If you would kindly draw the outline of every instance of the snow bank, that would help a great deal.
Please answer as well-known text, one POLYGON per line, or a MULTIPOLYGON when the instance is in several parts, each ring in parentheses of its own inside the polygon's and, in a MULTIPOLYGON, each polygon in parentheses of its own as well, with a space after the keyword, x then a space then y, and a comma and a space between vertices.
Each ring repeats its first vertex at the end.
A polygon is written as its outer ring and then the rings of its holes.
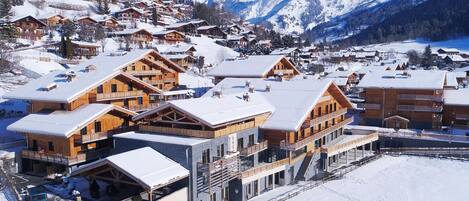
POLYGON ((216 65, 222 62, 225 58, 235 57, 239 56, 239 53, 227 47, 221 46, 215 43, 215 40, 204 36, 200 37, 190 37, 191 41, 194 45, 197 51, 195 56, 204 56, 205 58, 205 65, 212 64, 212 65, 216 65))

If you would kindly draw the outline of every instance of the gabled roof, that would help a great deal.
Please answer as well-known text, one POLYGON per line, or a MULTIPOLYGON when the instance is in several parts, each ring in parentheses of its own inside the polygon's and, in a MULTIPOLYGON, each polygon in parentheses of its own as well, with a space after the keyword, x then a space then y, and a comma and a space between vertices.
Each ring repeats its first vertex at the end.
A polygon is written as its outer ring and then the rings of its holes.
POLYGON ((277 49, 273 50, 270 54, 271 55, 285 55, 289 54, 294 51, 299 51, 299 49, 294 47, 293 48, 277 49))
POLYGON ((144 13, 145 12, 141 10, 141 9, 133 7, 130 7, 122 9, 121 10, 114 12, 114 14, 119 13, 126 12, 130 10, 136 11, 137 12, 143 15, 144 13))
POLYGON ((155 36, 165 35, 171 33, 173 33, 174 32, 179 34, 185 36, 185 34, 181 32, 174 30, 165 30, 163 31, 153 32, 152 34, 155 36))
POLYGON ((154 190, 180 180, 189 176, 189 171, 181 165, 148 146, 141 148, 114 155, 108 157, 83 166, 78 168, 72 172, 72 175, 78 175, 85 172, 104 165, 108 165, 120 171, 132 179, 147 190, 154 190))
POLYGON ((59 110, 49 113, 40 113, 30 114, 11 124, 6 128, 10 131, 34 134, 68 138, 74 133, 96 119, 112 110, 118 111, 124 114, 132 116, 137 114, 135 112, 110 104, 87 104, 89 105, 84 105, 72 111, 67 111, 59 110))
MULTIPOLYGON (((54 102, 69 103, 79 97, 108 80, 120 75, 124 76, 147 87, 149 89, 156 92, 161 92, 161 90, 146 83, 134 77, 122 72, 122 68, 126 67, 132 63, 144 58, 148 54, 153 53, 158 54, 155 50, 139 49, 130 52, 126 52, 122 55, 106 53, 103 53, 95 57, 67 70, 55 71, 35 80, 31 81, 25 85, 5 94, 2 98, 9 99, 34 100, 39 101, 54 102), (72 70, 77 76, 71 81, 67 81, 64 75, 72 70), (52 84, 56 84, 55 88, 48 91, 43 89, 43 88, 52 84), (94 70, 88 71, 85 69, 89 66, 95 66, 94 70)), ((166 58, 166 62, 176 65, 178 65, 166 58)))
POLYGON ((35 17, 34 17, 31 15, 26 15, 22 16, 18 16, 11 19, 11 23, 12 21, 13 23, 21 20, 27 18, 31 18, 35 21, 36 21, 40 24, 44 26, 47 26, 47 24, 46 24, 40 20, 35 17))
MULTIPOLYGON (((210 76, 233 77, 262 77, 266 75, 270 70, 274 68, 276 64, 280 62, 283 59, 288 62, 283 55, 253 55, 243 59, 230 60, 226 60, 221 63, 207 74, 210 76)), ((298 72, 292 63, 291 65, 294 70, 298 72)))
POLYGON ((356 73, 352 71, 335 71, 333 72, 328 74, 324 77, 331 78, 347 78, 352 75, 356 73))
POLYGON ((353 107, 349 100, 345 96, 339 88, 329 80, 307 79, 294 79, 286 81, 279 81, 272 79, 229 78, 225 78, 202 97, 209 97, 214 90, 220 90, 221 88, 223 94, 237 94, 247 92, 246 82, 250 82, 250 85, 254 87, 254 95, 261 95, 274 107, 274 111, 260 128, 287 131, 297 131, 318 102, 322 100, 323 96, 327 90, 331 89, 341 96, 336 98, 342 106, 349 108, 353 107), (271 91, 266 91, 267 84, 271 87, 271 91))
POLYGON ((161 107, 142 113, 134 117, 135 121, 169 108, 173 108, 185 114, 187 114, 208 126, 214 128, 229 122, 234 122, 266 113, 272 113, 274 109, 270 103, 261 95, 253 94, 250 95, 250 100, 248 101, 243 100, 243 94, 231 94, 227 95, 222 95, 222 97, 206 97, 200 98, 169 101, 161 107))
POLYGON ((174 45, 172 46, 171 46, 164 50, 162 53, 184 53, 188 51, 196 51, 195 47, 192 45, 174 45))
POLYGON ((210 30, 208 29, 219 28, 217 26, 213 25, 209 25, 207 26, 201 26, 196 29, 199 30, 210 30))
POLYGON ((407 89, 443 89, 444 83, 445 83, 446 73, 445 71, 431 70, 420 70, 398 71, 391 71, 374 71, 366 73, 358 85, 358 87, 363 88, 384 88, 407 89))
POLYGON ((130 29, 125 29, 121 31, 112 32, 114 33, 112 34, 119 35, 129 35, 142 31, 148 33, 150 35, 154 35, 151 32, 143 28, 134 28, 130 29))
POLYGON ((83 16, 85 17, 80 17, 75 20, 76 21, 83 20, 84 19, 88 19, 94 22, 94 23, 98 23, 95 19, 89 16, 83 16))

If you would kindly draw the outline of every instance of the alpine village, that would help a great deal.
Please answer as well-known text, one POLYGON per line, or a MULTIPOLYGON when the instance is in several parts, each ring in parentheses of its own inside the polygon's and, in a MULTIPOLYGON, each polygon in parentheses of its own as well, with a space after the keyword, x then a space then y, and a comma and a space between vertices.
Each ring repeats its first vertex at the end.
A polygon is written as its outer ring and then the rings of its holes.
POLYGON ((468 200, 467 182, 469 178, 469 16, 468 1, 454 0, 381 1, 377 0, 322 0, 317 2, 300 0, 281 1, 161 0, 0 0, 0 201, 82 200, 87 201, 245 201, 249 200, 290 201, 402 200, 425 201, 444 200, 468 200))

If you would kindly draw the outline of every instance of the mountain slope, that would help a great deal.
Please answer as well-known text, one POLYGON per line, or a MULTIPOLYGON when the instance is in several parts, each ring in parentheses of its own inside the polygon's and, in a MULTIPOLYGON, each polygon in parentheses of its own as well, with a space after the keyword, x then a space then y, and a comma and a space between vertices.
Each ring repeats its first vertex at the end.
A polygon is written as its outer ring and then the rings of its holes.
POLYGON ((416 6, 404 10, 391 16, 380 23, 369 27, 358 34, 344 41, 350 44, 361 44, 378 43, 394 41, 400 41, 410 39, 423 38, 433 40, 444 40, 469 35, 469 4, 467 0, 429 0, 416 6))
POLYGON ((329 21, 334 18, 348 13, 352 11, 367 9, 372 7, 393 0, 198 0, 199 2, 208 3, 219 3, 227 10, 239 15, 242 18, 257 24, 262 24, 267 25, 277 31, 287 33, 297 32, 298 33, 302 33, 307 29, 311 29, 320 24, 329 21))

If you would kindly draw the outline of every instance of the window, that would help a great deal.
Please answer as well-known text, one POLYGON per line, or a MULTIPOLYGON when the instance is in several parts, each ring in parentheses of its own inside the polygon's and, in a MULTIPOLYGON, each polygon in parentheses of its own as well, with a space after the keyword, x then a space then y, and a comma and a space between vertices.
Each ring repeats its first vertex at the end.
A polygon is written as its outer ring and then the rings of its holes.
POLYGON ((338 110, 337 109, 337 103, 334 103, 334 111, 338 110))
POLYGON ((117 85, 116 84, 112 84, 111 87, 111 92, 117 92, 117 85))
POLYGON ((326 121, 325 124, 325 128, 328 128, 328 121, 326 121))
POLYGON ((131 67, 133 72, 134 70, 135 72, 136 67, 135 69, 135 65, 132 65, 131 67))
POLYGON ((125 107, 128 107, 129 105, 129 100, 128 99, 124 99, 123 103, 125 107))
POLYGON ((95 132, 97 133, 102 131, 101 124, 102 123, 98 121, 96 122, 95 123, 95 132))
POLYGON ((64 103, 60 103, 60 108, 61 110, 65 110, 65 104, 64 103))
POLYGON ((143 98, 142 97, 138 97, 137 100, 138 100, 138 104, 141 105, 143 104, 143 98))
POLYGON ((215 191, 212 195, 211 193, 210 200, 211 201, 216 201, 216 192, 215 191))
POLYGON ((330 110, 330 112, 333 112, 333 106, 332 102, 329 106, 330 110))
POLYGON ((324 113, 328 114, 329 112, 329 108, 326 104, 326 112, 324 113))
POLYGON ((146 70, 146 66, 144 65, 142 65, 143 70, 146 70))
POLYGON ((311 119, 315 118, 314 117, 314 108, 311 112, 311 119))
POLYGON ((81 129, 80 132, 81 135, 86 135, 87 133, 87 127, 85 127, 81 129))
POLYGON ((249 135, 249 146, 251 146, 255 144, 254 134, 250 134, 252 135, 249 135))
POLYGON ((318 117, 322 116, 321 115, 322 109, 320 106, 318 109, 318 117))
POLYGON ((220 144, 222 145, 217 146, 217 156, 222 157, 224 157, 224 144, 220 144))
POLYGON ((321 131, 321 124, 318 124, 318 131, 321 131))
POLYGON ((49 141, 48 144, 48 150, 50 151, 54 151, 54 146, 53 142, 49 141))
POLYGON ((335 118, 333 118, 332 121, 332 125, 335 125, 335 118))
POLYGON ((128 83, 128 91, 133 91, 133 87, 132 83, 128 83))
POLYGON ((99 94, 103 93, 103 86, 101 85, 97 87, 97 93, 101 93, 99 94))
POLYGON ((243 138, 239 138, 237 143, 238 149, 242 149, 244 146, 244 139, 243 138))
POLYGON ((202 163, 209 163, 210 161, 210 149, 207 149, 203 151, 202 154, 202 163))

